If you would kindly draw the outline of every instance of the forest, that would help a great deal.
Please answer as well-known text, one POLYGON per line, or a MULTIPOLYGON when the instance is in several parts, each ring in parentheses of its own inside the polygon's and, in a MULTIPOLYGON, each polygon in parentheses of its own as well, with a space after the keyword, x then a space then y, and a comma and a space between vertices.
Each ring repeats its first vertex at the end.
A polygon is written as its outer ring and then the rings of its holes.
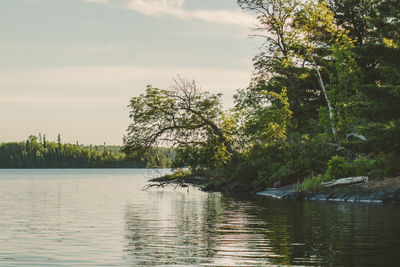
POLYGON ((144 93, 130 99, 130 114, 131 122, 124 138, 124 152, 133 157, 144 157, 160 146, 173 146, 176 152, 172 165, 188 167, 192 175, 201 175, 214 178, 215 187, 228 186, 245 191, 261 189, 266 187, 297 183, 308 189, 316 188, 322 182, 350 176, 366 175, 373 179, 397 176, 400 172, 400 71, 400 2, 395 0, 237 0, 239 7, 256 18, 257 24, 254 29, 254 38, 262 42, 259 53, 253 59, 254 65, 253 76, 247 88, 238 90, 234 97, 236 106, 228 110, 222 108, 221 95, 200 90, 196 82, 178 76, 170 89, 160 89, 149 85, 144 93))
POLYGON ((39 136, 30 135, 25 142, 16 142, 0 143, 0 168, 141 168, 150 167, 161 168, 170 167, 172 159, 174 155, 172 149, 159 148, 150 152, 144 157, 130 158, 120 151, 121 146, 109 146, 105 145, 93 146, 94 145, 86 146, 77 144, 62 143, 60 134, 57 141, 46 141, 46 135, 39 134, 39 136))

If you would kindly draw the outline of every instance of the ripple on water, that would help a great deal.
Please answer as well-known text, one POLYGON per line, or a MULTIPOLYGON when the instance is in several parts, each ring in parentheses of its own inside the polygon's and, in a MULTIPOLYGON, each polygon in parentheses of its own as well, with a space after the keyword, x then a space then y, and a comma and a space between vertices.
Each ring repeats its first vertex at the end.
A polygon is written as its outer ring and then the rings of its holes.
POLYGON ((236 199, 216 193, 204 193, 191 188, 188 193, 186 189, 173 189, 141 191, 146 182, 146 170, 0 170, 0 266, 116 266, 139 265, 189 265, 222 266, 311 265, 396 266, 400 244, 400 213, 398 207, 392 206, 340 203, 299 202, 258 198, 236 199))

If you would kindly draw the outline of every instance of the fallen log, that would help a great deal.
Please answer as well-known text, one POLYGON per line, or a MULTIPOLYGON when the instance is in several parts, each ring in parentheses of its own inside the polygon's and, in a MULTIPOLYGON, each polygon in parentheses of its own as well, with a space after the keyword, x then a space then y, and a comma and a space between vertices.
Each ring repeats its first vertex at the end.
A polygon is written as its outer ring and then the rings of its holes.
POLYGON ((369 178, 366 176, 359 176, 357 177, 351 177, 343 178, 336 180, 322 183, 321 186, 326 188, 331 187, 343 185, 347 185, 359 183, 366 182, 368 182, 369 178))

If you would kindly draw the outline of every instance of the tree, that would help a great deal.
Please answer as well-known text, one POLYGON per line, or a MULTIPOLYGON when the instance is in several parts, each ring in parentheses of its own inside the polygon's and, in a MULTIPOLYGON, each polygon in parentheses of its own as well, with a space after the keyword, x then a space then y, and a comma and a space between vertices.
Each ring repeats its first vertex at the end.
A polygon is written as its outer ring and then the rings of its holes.
POLYGON ((248 142, 257 145, 271 144, 285 139, 292 115, 292 111, 290 109, 286 88, 283 88, 280 94, 266 90, 259 90, 256 95, 252 94, 247 91, 240 91, 235 95, 236 107, 244 117, 243 130, 243 135, 247 136, 248 142))
POLYGON ((282 89, 286 88, 291 111, 293 112, 293 121, 292 126, 295 130, 305 133, 316 127, 311 122, 318 119, 318 110, 326 106, 329 118, 327 122, 327 127, 333 135, 337 135, 336 117, 337 113, 332 96, 332 90, 329 86, 331 79, 335 79, 338 75, 332 67, 331 62, 336 60, 334 56, 335 51, 346 49, 352 46, 352 41, 347 35, 345 30, 337 27, 333 12, 329 9, 325 1, 273 0, 238 0, 239 6, 257 15, 258 23, 255 36, 263 37, 264 42, 259 55, 254 58, 255 72, 255 77, 250 89, 253 93, 259 91, 262 96, 265 90, 280 93, 282 89))
MULTIPOLYGON (((254 0, 238 0, 239 6, 245 10, 256 15, 258 22, 256 27, 254 36, 261 37, 264 42, 260 48, 260 52, 254 59, 254 65, 255 69, 253 81, 247 91, 248 94, 263 96, 266 91, 281 94, 283 89, 286 88, 290 108, 292 112, 292 121, 291 125, 292 129, 305 133, 310 131, 316 127, 312 124, 312 120, 316 121, 318 118, 318 110, 325 101, 319 83, 320 79, 317 76, 313 66, 305 63, 310 62, 311 56, 315 57, 315 52, 321 52, 311 48, 311 44, 315 44, 316 40, 309 38, 308 42, 303 40, 308 35, 303 32, 304 24, 299 23, 301 19, 311 14, 310 12, 306 12, 310 7, 304 1, 294 0, 270 0, 266 1, 254 0)), ((319 34, 316 38, 322 38, 323 35, 319 34)), ((320 63, 320 60, 314 60, 320 63)))
POLYGON ((213 143, 215 153, 223 151, 223 158, 219 157, 219 163, 224 164, 233 158, 235 153, 230 138, 222 127, 223 123, 223 115, 220 98, 221 94, 211 94, 207 92, 202 92, 195 82, 178 77, 174 81, 170 90, 159 89, 151 86, 147 86, 146 93, 131 99, 129 105, 132 122, 129 126, 123 140, 124 144, 123 152, 139 156, 144 156, 153 149, 162 145, 176 147, 182 151, 187 149, 200 151, 213 143), (217 151, 215 145, 219 148, 217 151))
POLYGON ((332 48, 342 46, 342 42, 345 45, 351 45, 351 39, 349 39, 344 31, 337 28, 335 23, 334 16, 331 10, 329 10, 325 1, 316 2, 312 1, 307 1, 302 4, 300 9, 296 12, 293 25, 298 33, 296 37, 295 45, 294 49, 297 50, 298 55, 303 61, 303 66, 308 63, 312 66, 317 74, 317 79, 327 105, 332 134, 336 136, 337 132, 334 117, 335 110, 333 107, 317 62, 318 57, 323 60, 332 55, 332 48))
POLYGON ((363 71, 364 75, 359 88, 359 97, 354 102, 352 106, 360 120, 357 126, 359 130, 367 137, 368 141, 359 145, 360 150, 365 153, 374 155, 380 157, 388 157, 392 158, 387 165, 391 169, 393 173, 400 171, 398 164, 392 164, 400 159, 400 108, 399 104, 400 98, 400 34, 400 2, 392 0, 374 0, 369 8, 367 15, 355 14, 346 14, 350 16, 343 19, 344 22, 355 35, 359 35, 362 41, 361 45, 355 50, 359 64, 363 71), (367 30, 360 31, 356 24, 348 24, 349 19, 351 21, 362 21, 362 24, 368 26, 367 30))

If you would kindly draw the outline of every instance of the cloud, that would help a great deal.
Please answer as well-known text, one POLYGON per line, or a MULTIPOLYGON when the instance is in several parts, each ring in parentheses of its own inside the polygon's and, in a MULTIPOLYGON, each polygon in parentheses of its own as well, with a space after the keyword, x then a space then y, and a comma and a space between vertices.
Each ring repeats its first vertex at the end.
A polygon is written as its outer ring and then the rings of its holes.
POLYGON ((169 17, 182 20, 197 20, 211 23, 249 27, 254 24, 254 18, 238 9, 236 10, 212 10, 208 9, 198 10, 188 10, 184 8, 185 0, 121 0, 117 1, 113 0, 82 0, 85 2, 90 2, 101 3, 116 7, 120 7, 134 11, 148 16, 159 17, 169 17))
POLYGON ((200 68, 174 67, 175 68, 131 66, 76 66, 74 67, 46 68, 7 72, 0 72, 0 103, 27 103, 31 98, 33 102, 45 104, 55 103, 53 104, 78 103, 76 99, 87 99, 94 98, 100 101, 87 101, 90 105, 101 104, 109 100, 109 104, 124 106, 130 97, 144 92, 145 86, 149 84, 161 88, 169 88, 172 78, 179 74, 188 79, 195 79, 198 84, 207 91, 224 94, 225 103, 230 105, 232 100, 230 99, 237 89, 247 87, 252 73, 246 69, 200 68))
POLYGON ((198 11, 188 12, 187 16, 213 23, 228 24, 249 27, 253 24, 253 19, 239 10, 232 11, 226 10, 218 10, 214 11, 208 10, 200 10, 198 11))
POLYGON ((125 7, 127 8, 149 16, 161 16, 163 15, 176 16, 179 18, 185 18, 186 16, 185 12, 183 8, 184 0, 130 0, 125 2, 125 7))
POLYGON ((107 4, 108 2, 108 0, 82 0, 85 2, 94 3, 98 3, 107 4))

